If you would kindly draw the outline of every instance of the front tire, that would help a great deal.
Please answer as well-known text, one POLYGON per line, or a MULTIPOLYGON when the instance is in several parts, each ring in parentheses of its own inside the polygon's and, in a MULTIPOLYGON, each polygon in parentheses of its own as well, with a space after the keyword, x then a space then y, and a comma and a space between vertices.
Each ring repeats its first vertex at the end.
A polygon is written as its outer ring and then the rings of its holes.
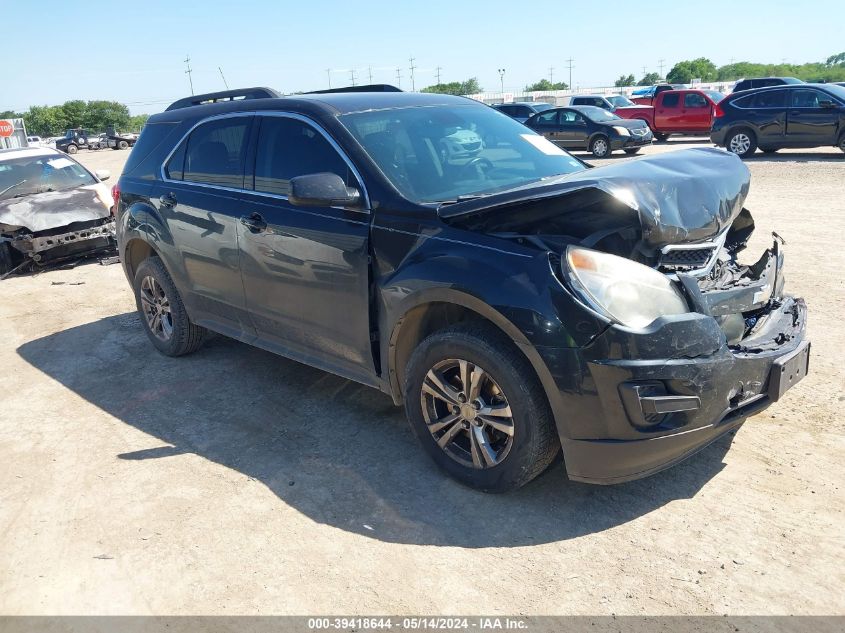
POLYGON ((122 140, 118 142, 118 148, 122 150, 126 150, 129 146, 127 141, 122 140))
POLYGON ((654 138, 659 142, 664 142, 668 140, 669 136, 669 134, 663 133, 654 133, 654 138))
POLYGON ((417 347, 407 365, 404 389, 406 413, 414 433, 424 449, 440 468, 465 485, 488 492, 503 492, 519 488, 541 474, 559 453, 560 445, 545 394, 529 363, 512 342, 492 327, 472 323, 456 325, 430 335, 417 347))
POLYGON ((754 154, 757 148, 757 143, 756 138, 753 132, 746 128, 739 128, 730 132, 726 140, 725 146, 728 151, 737 155, 742 158, 747 158, 754 154))
POLYGON ((640 148, 631 148, 627 149, 624 149, 624 152, 629 155, 633 155, 637 154, 640 150, 640 148))
POLYGON ((174 357, 189 354, 197 350, 202 344, 207 333, 206 329, 196 325, 190 321, 181 298, 168 272, 158 257, 149 257, 138 266, 133 285, 136 299, 136 305, 144 328, 150 340, 159 352, 165 355, 174 357))
POLYGON ((72 144, 67 146, 67 150, 66 150, 68 154, 75 154, 78 152, 78 148, 76 145, 72 144))
POLYGON ((606 158, 611 154, 612 150, 608 137, 601 135, 597 135, 590 143, 589 151, 597 158, 606 158))

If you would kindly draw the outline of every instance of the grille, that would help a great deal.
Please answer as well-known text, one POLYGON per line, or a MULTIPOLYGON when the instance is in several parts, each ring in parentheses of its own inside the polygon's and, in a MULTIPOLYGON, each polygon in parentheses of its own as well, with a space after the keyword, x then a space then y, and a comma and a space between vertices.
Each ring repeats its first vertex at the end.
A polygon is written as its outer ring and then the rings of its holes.
POLYGON ((661 268, 672 270, 689 270, 705 268, 708 264, 715 251, 716 246, 707 246, 707 247, 684 249, 672 249, 662 253, 659 264, 661 268))
POLYGON ((462 145, 463 149, 467 150, 468 151, 472 151, 480 148, 481 147, 481 143, 479 140, 478 142, 474 142, 464 143, 462 145))

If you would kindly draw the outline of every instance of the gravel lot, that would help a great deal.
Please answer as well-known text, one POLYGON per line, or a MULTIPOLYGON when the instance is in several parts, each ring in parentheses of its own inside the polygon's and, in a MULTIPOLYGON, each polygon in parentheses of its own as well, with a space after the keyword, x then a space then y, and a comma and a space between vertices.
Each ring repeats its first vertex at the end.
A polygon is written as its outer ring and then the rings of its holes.
MULTIPOLYGON (((560 464, 518 493, 494 497, 465 489, 442 476, 416 446, 402 413, 384 394, 224 338, 216 338, 194 356, 173 360, 158 355, 143 335, 121 267, 93 264, 0 282, 0 363, 4 370, 0 442, 0 614, 336 614, 393 613, 509 614, 845 614, 844 436, 845 262, 845 155, 831 149, 781 152, 748 160, 753 176, 749 206, 758 224, 748 257, 756 259, 774 229, 786 239, 788 289, 808 299, 813 353, 810 376, 771 409, 749 420, 734 437, 718 442, 678 467, 639 482, 604 488, 568 482, 560 464)), ((128 152, 81 152, 77 158, 92 168, 110 168, 116 179, 128 152)), ((685 139, 649 148, 645 153, 676 150, 691 145, 685 139)))

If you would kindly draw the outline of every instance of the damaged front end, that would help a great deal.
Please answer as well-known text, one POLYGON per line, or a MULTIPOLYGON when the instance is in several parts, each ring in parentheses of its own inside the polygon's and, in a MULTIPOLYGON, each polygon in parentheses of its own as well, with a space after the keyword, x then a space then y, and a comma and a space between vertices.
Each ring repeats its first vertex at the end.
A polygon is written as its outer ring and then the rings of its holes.
POLYGON ((733 156, 719 150, 702 149, 673 152, 586 171, 545 186, 540 196, 514 191, 494 200, 449 207, 443 215, 447 222, 548 251, 553 272, 569 299, 605 326, 577 349, 540 349, 560 391, 559 427, 569 478, 596 483, 612 483, 638 478, 666 468, 705 446, 778 399, 807 373, 810 347, 805 338, 807 309, 803 300, 784 292, 783 240, 776 236, 771 246, 752 264, 741 263, 738 257, 755 228, 750 212, 743 207, 751 177, 746 167, 733 156))
POLYGON ((4 276, 33 267, 43 267, 93 255, 113 252, 115 248, 115 223, 110 211, 111 202, 107 195, 106 187, 99 184, 68 191, 48 192, 0 202, 0 244, 5 250, 5 270, 0 270, 0 274, 4 276))

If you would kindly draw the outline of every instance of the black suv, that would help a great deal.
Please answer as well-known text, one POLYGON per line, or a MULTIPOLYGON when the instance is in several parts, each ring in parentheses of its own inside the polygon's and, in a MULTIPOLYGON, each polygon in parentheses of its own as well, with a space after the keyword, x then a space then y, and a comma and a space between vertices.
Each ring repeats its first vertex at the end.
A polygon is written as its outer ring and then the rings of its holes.
POLYGON ((716 105, 711 134, 711 142, 743 157, 751 156, 758 147, 765 152, 770 153, 782 148, 805 148, 829 146, 837 146, 845 152, 845 88, 831 84, 802 84, 772 87, 731 94, 716 105))
POLYGON ((734 86, 732 92, 736 92, 765 87, 798 84, 804 83, 802 80, 791 77, 765 77, 763 78, 754 78, 739 80, 734 86))
POLYGON ((593 169, 509 117, 470 99, 435 94, 350 92, 282 97, 267 88, 189 97, 150 118, 130 156, 114 193, 119 248, 145 331, 157 350, 173 357, 198 350, 209 329, 382 390, 403 406, 419 443, 444 470, 464 483, 492 492, 518 487, 541 473, 562 449, 571 479, 607 484, 645 476, 678 462, 769 405, 807 372, 806 304, 784 293, 780 244, 774 243, 752 267, 735 261, 754 227, 744 204, 750 172, 735 156, 709 147, 679 151, 593 169), (499 140, 495 148, 455 149, 489 134, 499 140))

